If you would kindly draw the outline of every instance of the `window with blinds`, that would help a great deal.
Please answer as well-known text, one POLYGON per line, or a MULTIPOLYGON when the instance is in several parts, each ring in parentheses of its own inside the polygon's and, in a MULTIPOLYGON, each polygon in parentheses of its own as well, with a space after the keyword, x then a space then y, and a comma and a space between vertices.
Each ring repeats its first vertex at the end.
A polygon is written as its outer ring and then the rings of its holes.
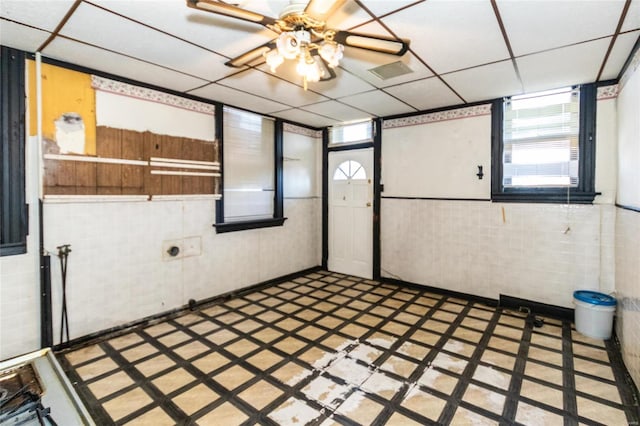
POLYGON ((504 188, 531 188, 578 187, 579 180, 580 88, 567 88, 508 98, 504 103, 503 134, 503 169, 502 184, 504 188))
POLYGON ((223 168, 224 180, 223 184, 224 216, 224 223, 274 218, 275 174, 275 154, 274 121, 260 115, 224 106, 223 115, 223 168))
POLYGON ((329 141, 329 145, 336 145, 351 144, 373 142, 373 122, 369 120, 367 121, 333 126, 330 128, 329 141))

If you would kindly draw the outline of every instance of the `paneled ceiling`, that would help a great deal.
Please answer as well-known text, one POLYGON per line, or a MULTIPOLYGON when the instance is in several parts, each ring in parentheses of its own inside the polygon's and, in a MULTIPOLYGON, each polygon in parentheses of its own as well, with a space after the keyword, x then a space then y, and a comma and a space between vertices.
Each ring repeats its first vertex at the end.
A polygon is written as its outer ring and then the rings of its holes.
MULTIPOLYGON (((640 0, 349 0, 328 19, 331 28, 410 39, 410 51, 399 57, 348 47, 333 80, 309 84, 309 90, 305 91, 291 64, 281 66, 274 75, 262 60, 242 69, 224 66, 226 61, 275 38, 277 34, 261 26, 188 8, 185 0, 1 0, 0 5, 0 40, 1 44, 92 69, 316 127, 322 127, 345 121, 402 114, 576 84, 616 79, 640 35, 640 0), (411 69, 411 73, 383 80, 371 73, 370 69, 400 60, 411 69)), ((289 0, 230 0, 234 5, 277 18, 289 0)))

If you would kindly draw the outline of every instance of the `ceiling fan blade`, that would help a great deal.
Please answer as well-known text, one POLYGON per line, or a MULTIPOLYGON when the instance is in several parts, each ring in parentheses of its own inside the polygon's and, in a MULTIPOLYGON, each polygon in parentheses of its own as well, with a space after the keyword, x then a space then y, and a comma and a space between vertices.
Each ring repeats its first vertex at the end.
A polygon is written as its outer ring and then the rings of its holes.
POLYGON ((231 59, 225 63, 226 66, 238 68, 245 66, 258 59, 276 47, 275 41, 271 41, 248 51, 236 57, 231 59))
POLYGON ((342 6, 347 0, 310 0, 304 12, 310 16, 314 18, 323 20, 336 10, 342 6))
POLYGON ((376 35, 372 35, 357 33, 346 31, 336 31, 334 39, 337 42, 347 46, 400 56, 404 55, 408 50, 410 41, 406 39, 400 39, 392 37, 376 35))
POLYGON ((196 9, 210 12, 238 19, 266 26, 273 25, 276 23, 276 19, 254 12, 243 9, 223 2, 211 0, 187 0, 187 6, 196 9))

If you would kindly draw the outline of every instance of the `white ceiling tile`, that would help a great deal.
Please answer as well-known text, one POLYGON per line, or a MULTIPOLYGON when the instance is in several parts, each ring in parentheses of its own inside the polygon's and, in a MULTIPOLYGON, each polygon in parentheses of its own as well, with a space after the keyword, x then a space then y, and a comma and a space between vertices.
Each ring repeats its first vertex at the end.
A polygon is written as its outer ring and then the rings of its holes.
POLYGON ((34 0, 2 0, 0 3, 0 17, 19 22, 28 24, 37 28, 49 31, 53 31, 71 8, 75 0, 58 0, 54 1, 34 0))
POLYGON ((628 31, 638 29, 640 29, 640 1, 634 0, 631 4, 624 21, 621 31, 628 31))
POLYGON ((190 92, 190 94, 226 104, 232 106, 241 108, 260 113, 267 114, 289 108, 289 106, 275 102, 271 100, 259 97, 242 91, 212 83, 208 85, 190 92))
POLYGON ((444 80, 461 96, 468 102, 482 101, 505 96, 510 96, 522 93, 522 87, 518 79, 515 69, 511 60, 507 60, 492 64, 473 68, 449 74, 443 76, 444 80))
POLYGON ((530 53, 554 48, 611 35, 615 32, 624 4, 624 0, 566 0, 550 1, 528 0, 522 1, 498 0, 498 5, 515 57, 530 53))
POLYGON ((338 122, 337 120, 315 114, 298 109, 291 109, 275 113, 273 115, 284 119, 292 121, 297 123, 304 124, 315 127, 325 127, 334 124, 338 122))
POLYGON ((369 112, 371 115, 381 117, 405 113, 413 112, 416 110, 408 105, 381 91, 372 91, 343 98, 340 99, 340 102, 350 105, 361 110, 369 112))
POLYGON ((80 43, 61 37, 57 37, 42 51, 43 55, 50 58, 62 60, 78 65, 164 88, 182 92, 189 90, 207 83, 205 80, 200 79, 141 61, 92 46, 80 43))
POLYGON ((0 22, 1 44, 5 46, 14 48, 30 52, 35 52, 47 39, 50 35, 50 32, 43 31, 12 22, 2 20, 0 22))
POLYGON ((481 2, 469 0, 454 1, 444 0, 429 0, 388 16, 381 20, 399 37, 412 39, 411 49, 437 73, 444 73, 510 58, 490 1, 481 2))
POLYGON ((300 106, 319 102, 327 100, 327 98, 309 90, 305 91, 302 86, 296 85, 285 80, 274 77, 267 73, 254 69, 250 69, 224 79, 217 83, 237 89, 292 106, 300 106))
MULTIPOLYGON (((337 68, 333 71, 336 73, 336 78, 327 81, 311 82, 308 83, 309 90, 319 93, 330 98, 337 98, 367 91, 374 89, 371 85, 359 78, 341 69, 337 68)), ((271 73, 269 66, 263 64, 259 68, 266 72, 287 80, 297 85, 302 84, 302 79, 295 69, 296 64, 296 60, 289 60, 278 67, 275 73, 271 73)))
POLYGON ((342 122, 371 118, 372 115, 337 101, 328 101, 303 107, 304 110, 325 116, 333 118, 342 122))
POLYGON ((83 2, 62 29, 60 34, 73 38, 120 53, 140 58, 140 59, 212 81, 229 74, 234 71, 223 64, 224 58, 216 54, 164 34, 83 2))
MULTIPOLYGON (((96 3, 119 14, 141 22, 231 58, 263 44, 275 38, 277 34, 259 25, 187 7, 185 0, 153 0, 147 1, 113 0, 98 0, 96 3)), ((233 1, 246 9, 277 18, 281 9, 288 4, 288 0, 260 1, 233 1)))
POLYGON ((379 17, 380 16, 388 14, 403 8, 413 3, 416 3, 416 0, 396 0, 392 1, 380 0, 376 0, 372 1, 367 1, 366 6, 372 13, 379 17))
POLYGON ((640 31, 631 32, 619 35, 610 54, 602 74, 601 80, 608 80, 617 78, 640 35, 640 31))
POLYGON ((463 101, 457 96, 443 83, 435 77, 386 88, 386 91, 414 107, 418 110, 427 110, 450 105, 459 104, 463 101))
POLYGON ((611 38, 607 38, 553 50, 541 53, 524 56, 516 59, 520 71, 526 93, 562 87, 575 84, 588 83, 595 81, 611 38))

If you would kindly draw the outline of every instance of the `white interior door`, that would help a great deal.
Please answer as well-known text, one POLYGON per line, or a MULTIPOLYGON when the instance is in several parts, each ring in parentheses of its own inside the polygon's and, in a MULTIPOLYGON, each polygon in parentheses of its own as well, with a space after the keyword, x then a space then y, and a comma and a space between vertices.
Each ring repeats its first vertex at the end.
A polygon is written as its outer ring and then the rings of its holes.
POLYGON ((373 148, 357 150, 330 152, 328 176, 329 182, 329 236, 328 268, 332 271, 371 279, 373 266, 372 254, 373 212, 373 148))

